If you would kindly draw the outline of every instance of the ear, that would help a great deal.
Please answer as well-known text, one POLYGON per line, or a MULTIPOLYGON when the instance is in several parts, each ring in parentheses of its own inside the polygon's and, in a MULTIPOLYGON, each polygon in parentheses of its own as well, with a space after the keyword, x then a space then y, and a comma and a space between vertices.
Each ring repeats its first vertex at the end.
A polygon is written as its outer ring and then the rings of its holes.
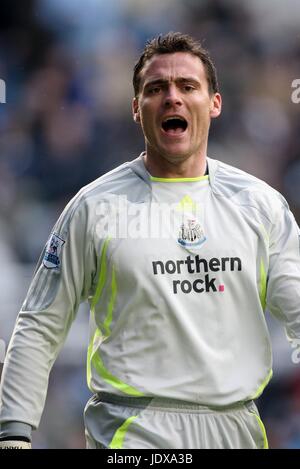
POLYGON ((138 97, 134 97, 132 103, 132 108, 133 118, 136 123, 140 123, 140 115, 139 104, 138 97))
POLYGON ((217 117, 221 114, 222 104, 222 98, 220 94, 221 93, 215 93, 211 99, 210 117, 212 118, 216 118, 217 117))

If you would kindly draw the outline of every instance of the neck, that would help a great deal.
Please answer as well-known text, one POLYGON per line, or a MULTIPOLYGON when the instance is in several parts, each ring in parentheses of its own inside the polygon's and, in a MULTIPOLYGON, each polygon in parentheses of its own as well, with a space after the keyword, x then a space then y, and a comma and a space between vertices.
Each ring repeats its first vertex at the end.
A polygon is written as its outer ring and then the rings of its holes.
POLYGON ((197 155, 197 157, 191 157, 183 161, 171 162, 163 157, 155 158, 147 152, 143 155, 145 166, 151 176, 155 177, 164 178, 192 178, 202 176, 205 174, 206 168, 206 158, 205 154, 201 155, 197 155))

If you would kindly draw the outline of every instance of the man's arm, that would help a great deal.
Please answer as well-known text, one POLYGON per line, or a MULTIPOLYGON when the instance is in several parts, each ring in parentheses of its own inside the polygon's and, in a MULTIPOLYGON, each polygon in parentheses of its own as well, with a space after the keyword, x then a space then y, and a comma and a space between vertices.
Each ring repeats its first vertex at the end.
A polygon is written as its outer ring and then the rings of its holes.
POLYGON ((267 294, 266 302, 267 307, 274 316, 285 324, 286 332, 289 340, 300 338, 300 235, 299 228, 292 213, 289 209, 287 203, 284 201, 274 221, 270 236, 269 251, 269 264, 267 294))
POLYGON ((18 422, 6 422, 1 425, 0 434, 0 449, 31 449, 31 438, 32 426, 18 422))
POLYGON ((92 237, 89 232, 87 206, 77 195, 66 208, 55 226, 39 262, 26 298, 21 308, 7 352, 0 387, 0 410, 1 438, 7 438, 12 436, 30 438, 30 429, 36 429, 39 423, 42 411, 44 407, 48 384, 49 372, 66 338, 67 334, 81 302, 88 297, 93 274, 92 237))

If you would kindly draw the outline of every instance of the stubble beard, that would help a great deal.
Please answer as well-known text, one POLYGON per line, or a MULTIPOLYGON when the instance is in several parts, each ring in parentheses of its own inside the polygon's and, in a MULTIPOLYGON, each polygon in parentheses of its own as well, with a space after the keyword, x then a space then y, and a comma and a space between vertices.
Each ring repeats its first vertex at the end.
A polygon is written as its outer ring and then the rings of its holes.
POLYGON ((161 152, 160 155, 161 159, 163 159, 167 161, 169 163, 175 166, 177 166, 188 160, 188 159, 192 157, 193 154, 191 152, 187 152, 183 154, 171 154, 167 152, 161 152))
POLYGON ((201 155, 201 144, 194 148, 190 147, 183 151, 177 153, 169 151, 161 146, 157 145, 157 146, 150 145, 146 139, 146 151, 148 158, 152 160, 162 164, 165 162, 174 166, 178 166, 187 161, 194 156, 201 155))
POLYGON ((187 151, 183 153, 177 153, 171 152, 166 149, 157 147, 156 148, 146 143, 146 151, 148 158, 154 161, 159 162, 163 164, 165 162, 164 161, 172 165, 176 166, 183 163, 185 161, 189 159, 192 155, 190 151, 187 151))

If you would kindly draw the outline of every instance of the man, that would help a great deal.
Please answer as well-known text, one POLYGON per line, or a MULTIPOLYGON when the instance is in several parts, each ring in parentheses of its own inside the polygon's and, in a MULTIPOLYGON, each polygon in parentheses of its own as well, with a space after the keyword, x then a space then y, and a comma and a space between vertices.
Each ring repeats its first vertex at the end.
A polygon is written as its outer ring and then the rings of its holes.
POLYGON ((298 227, 282 196, 263 182, 239 170, 207 157, 207 143, 211 119, 220 116, 221 101, 215 69, 207 52, 191 37, 175 32, 149 41, 134 70, 133 116, 144 132, 146 149, 138 158, 115 169, 81 190, 68 205, 55 226, 45 249, 19 316, 7 354, 1 386, 1 443, 3 447, 30 446, 31 430, 37 428, 44 404, 49 371, 63 343, 81 301, 88 298, 91 309, 90 332, 87 366, 87 381, 93 395, 85 409, 87 448, 267 448, 266 434, 253 400, 262 393, 272 374, 271 346, 264 314, 266 307, 284 323, 290 339, 300 337, 299 306, 300 302, 299 239, 298 227))

